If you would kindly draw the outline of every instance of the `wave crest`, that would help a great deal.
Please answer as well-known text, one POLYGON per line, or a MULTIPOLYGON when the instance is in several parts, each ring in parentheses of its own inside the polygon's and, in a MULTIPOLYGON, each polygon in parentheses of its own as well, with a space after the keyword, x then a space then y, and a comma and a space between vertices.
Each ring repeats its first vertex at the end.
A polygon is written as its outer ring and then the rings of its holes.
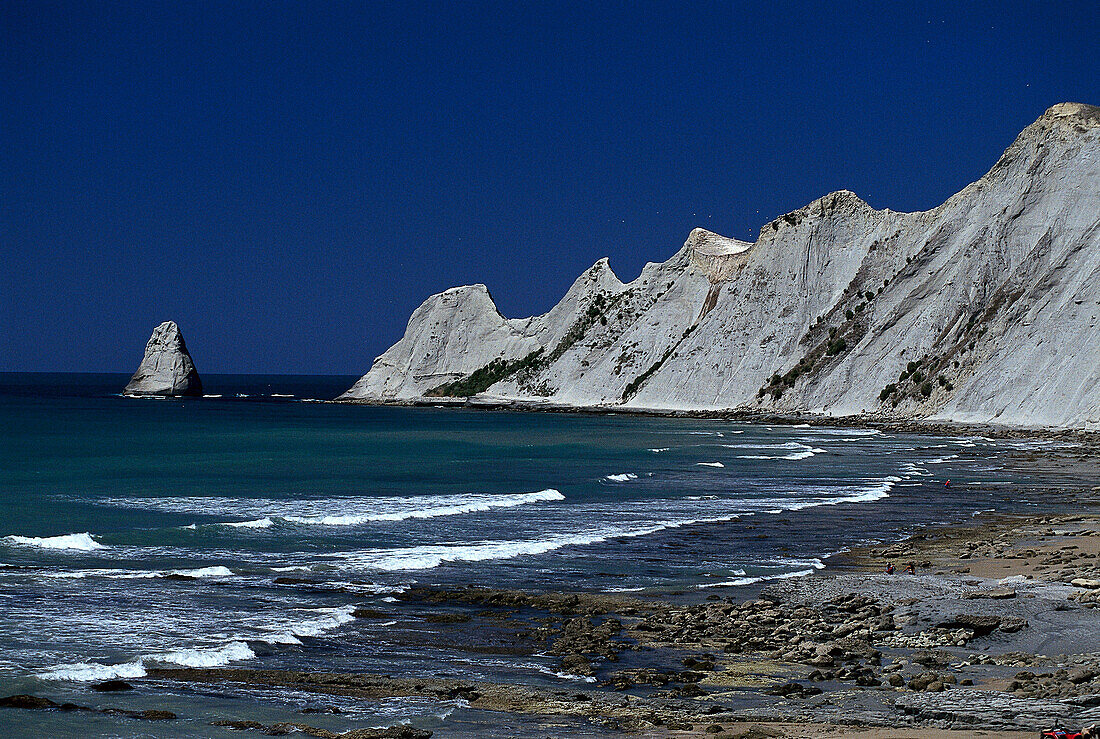
POLYGON ((12 535, 4 537, 5 541, 22 546, 30 546, 47 549, 89 551, 106 548, 106 546, 94 540, 89 532, 84 532, 50 537, 28 537, 12 535))

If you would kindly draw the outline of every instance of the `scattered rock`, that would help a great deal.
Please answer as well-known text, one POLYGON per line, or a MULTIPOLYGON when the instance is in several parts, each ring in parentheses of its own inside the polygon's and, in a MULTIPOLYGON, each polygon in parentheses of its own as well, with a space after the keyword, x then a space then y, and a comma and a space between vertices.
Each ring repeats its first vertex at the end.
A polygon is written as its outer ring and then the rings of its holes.
POLYGON ((57 708, 58 704, 49 699, 37 696, 26 694, 19 694, 6 697, 0 699, 0 707, 37 710, 46 709, 57 708))
POLYGON ((133 689, 133 685, 125 681, 114 679, 94 684, 90 687, 94 690, 100 692, 107 692, 128 691, 133 689))

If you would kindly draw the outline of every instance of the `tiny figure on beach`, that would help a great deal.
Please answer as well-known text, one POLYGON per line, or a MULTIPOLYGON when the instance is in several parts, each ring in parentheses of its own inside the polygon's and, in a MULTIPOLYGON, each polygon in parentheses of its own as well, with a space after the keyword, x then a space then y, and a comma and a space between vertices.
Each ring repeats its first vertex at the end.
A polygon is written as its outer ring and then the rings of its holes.
POLYGON ((906 566, 906 573, 911 575, 915 575, 915 564, 911 562, 906 566))
POLYGON ((951 488, 951 482, 948 478, 945 483, 945 488, 951 488))
POLYGON ((891 575, 895 572, 895 568, 892 562, 887 564, 886 570, 886 574, 891 575))

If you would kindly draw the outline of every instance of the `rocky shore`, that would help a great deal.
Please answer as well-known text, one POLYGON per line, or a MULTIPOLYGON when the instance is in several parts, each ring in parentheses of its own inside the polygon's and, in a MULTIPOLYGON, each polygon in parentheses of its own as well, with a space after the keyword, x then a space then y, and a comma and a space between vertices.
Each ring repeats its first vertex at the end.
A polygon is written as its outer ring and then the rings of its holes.
MULTIPOLYGON (((593 732, 666 736, 771 737, 850 737, 1028 736, 1057 723, 1079 728, 1100 722, 1100 512, 1089 511, 1096 492, 1086 488, 1069 497, 1079 513, 1035 516, 981 515, 966 524, 927 530, 896 543, 877 544, 836 555, 817 574, 750 588, 718 587, 656 598, 617 593, 539 592, 477 588, 412 588, 384 612, 361 606, 353 616, 430 624, 439 640, 476 658, 486 654, 552 659, 563 681, 551 687, 448 677, 232 668, 157 669, 131 684, 102 687, 107 691, 171 685, 221 693, 291 691, 324 701, 341 697, 374 702, 400 697, 449 702, 478 711, 525 717, 552 733, 571 735, 587 725, 593 732)), ((406 726, 336 733, 303 721, 275 723, 230 718, 208 722, 213 733, 234 731, 357 739, 430 736, 430 731, 406 726)), ((113 711, 58 704, 33 696, 13 696, 0 701, 7 709, 113 711)), ((170 721, 177 717, 170 710, 127 713, 135 718, 170 721)), ((1042 457, 1048 465, 1087 465, 1073 454, 1042 457)))
MULTIPOLYGON (((581 719, 608 730, 662 735, 765 736, 886 736, 949 736, 959 732, 1027 736, 1055 722, 1081 726, 1100 721, 1100 515, 1081 514, 1043 517, 1005 517, 921 534, 892 545, 865 548, 833 558, 824 573, 770 585, 746 599, 716 591, 695 602, 587 593, 539 593, 475 588, 410 590, 401 595, 400 611, 476 635, 481 621, 511 626, 517 652, 553 654, 562 673, 577 677, 576 688, 556 689, 435 677, 218 668, 152 670, 146 680, 219 686, 227 692, 242 686, 375 700, 406 696, 462 703, 482 711, 581 719), (916 574, 884 574, 884 563, 914 563, 916 574)), ((338 736, 303 723, 269 726, 253 721, 224 721, 213 724, 229 730, 338 736)), ((11 707, 46 710, 58 707, 26 698, 6 702, 11 707)), ((406 727, 405 734, 352 732, 345 737, 426 736, 406 727)), ((362 619, 380 616, 365 607, 354 614, 362 619)))

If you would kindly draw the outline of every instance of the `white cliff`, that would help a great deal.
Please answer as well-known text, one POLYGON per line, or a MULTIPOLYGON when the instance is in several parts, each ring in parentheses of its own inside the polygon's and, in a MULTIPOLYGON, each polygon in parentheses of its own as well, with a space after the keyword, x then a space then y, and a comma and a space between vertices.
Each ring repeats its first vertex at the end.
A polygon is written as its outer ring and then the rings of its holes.
POLYGON ((431 297, 414 315, 405 334, 344 397, 375 402, 415 400, 426 393, 457 394, 443 385, 463 378, 461 394, 571 406, 675 410, 749 409, 999 423, 1011 425, 1084 428, 1100 421, 1100 108, 1066 102, 1055 106, 1022 132, 988 173, 935 209, 911 214, 873 209, 849 191, 831 193, 766 225, 754 245, 696 229, 669 262, 647 265, 637 279, 623 286, 603 259, 580 277, 560 304, 544 316, 508 321, 501 317, 481 285, 431 297), (442 307, 443 296, 473 290, 480 298, 442 307), (493 370, 472 375, 496 358, 493 370))
POLYGON ((202 384, 178 327, 174 321, 166 321, 155 328, 146 346, 144 356, 137 370, 125 388, 124 393, 130 395, 178 396, 202 394, 202 384))

